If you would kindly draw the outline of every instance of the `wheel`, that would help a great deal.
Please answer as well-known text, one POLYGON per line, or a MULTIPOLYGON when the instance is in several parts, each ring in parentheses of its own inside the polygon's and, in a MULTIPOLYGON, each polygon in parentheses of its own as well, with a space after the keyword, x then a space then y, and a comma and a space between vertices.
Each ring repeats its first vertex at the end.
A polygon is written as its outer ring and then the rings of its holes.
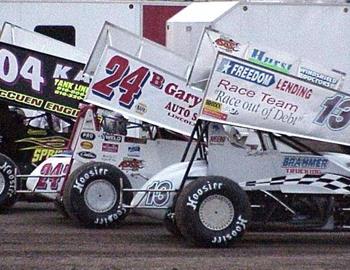
POLYGON ((83 165, 74 171, 68 178, 64 186, 63 199, 63 203, 68 215, 80 224, 89 227, 105 227, 118 224, 121 220, 125 218, 128 213, 128 209, 121 207, 121 196, 124 204, 130 204, 133 196, 131 192, 127 192, 121 193, 120 183, 122 179, 123 188, 131 188, 128 178, 117 168, 113 165, 101 162, 92 162, 83 165))
POLYGON ((195 244, 201 246, 209 246, 216 247, 229 246, 242 237, 246 229, 250 216, 251 211, 248 197, 238 184, 227 178, 215 176, 209 176, 197 179, 188 184, 180 193, 175 208, 175 213, 177 225, 181 233, 186 239, 195 244))
POLYGON ((0 153, 0 210, 8 209, 9 208, 17 201, 16 186, 17 185, 16 180, 15 172, 17 168, 16 164, 8 157, 7 156, 0 153))
POLYGON ((169 212, 171 213, 166 214, 165 219, 164 217, 163 223, 168 232, 169 232, 173 235, 178 238, 181 238, 182 236, 182 235, 176 223, 175 216, 174 218, 174 213, 169 212))

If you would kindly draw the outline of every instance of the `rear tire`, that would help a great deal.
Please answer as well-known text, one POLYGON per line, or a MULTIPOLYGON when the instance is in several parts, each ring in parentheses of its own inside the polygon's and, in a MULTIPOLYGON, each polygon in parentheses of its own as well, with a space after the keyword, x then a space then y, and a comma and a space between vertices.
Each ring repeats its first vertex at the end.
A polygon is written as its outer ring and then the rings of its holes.
POLYGON ((15 173, 16 169, 18 173, 19 173, 18 169, 15 163, 8 157, 7 156, 0 153, 0 210, 5 210, 9 208, 14 205, 17 200, 16 187, 17 186, 15 173))
POLYGON ((246 193, 242 190, 238 184, 227 178, 215 176, 203 177, 193 181, 184 188, 179 195, 175 208, 175 213, 177 225, 181 233, 186 239, 195 244, 201 246, 209 246, 216 247, 229 246, 242 237, 246 229, 247 224, 250 218, 250 204, 246 193))
MULTIPOLYGON (((113 165, 101 162, 92 162, 83 165, 77 169, 69 176, 67 181, 64 186, 63 198, 63 202, 65 209, 70 217, 81 225, 88 227, 108 227, 117 224, 126 217, 129 211, 125 208, 119 207, 121 198, 120 193, 120 181, 122 178, 123 188, 131 188, 128 178, 117 168, 113 165)), ((130 204, 133 196, 131 192, 126 192, 122 194, 123 198, 123 204, 130 204)))

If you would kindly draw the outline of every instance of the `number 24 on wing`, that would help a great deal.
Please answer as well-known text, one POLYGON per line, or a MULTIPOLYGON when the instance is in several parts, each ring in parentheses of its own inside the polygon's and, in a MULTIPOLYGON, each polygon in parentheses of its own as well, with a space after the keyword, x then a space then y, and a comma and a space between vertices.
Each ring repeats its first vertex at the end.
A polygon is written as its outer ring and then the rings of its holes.
POLYGON ((119 101, 120 105, 127 108, 131 108, 134 102, 141 94, 142 88, 149 77, 150 76, 150 72, 148 68, 142 66, 129 74, 130 69, 129 60, 118 55, 114 55, 108 62, 105 68, 106 71, 109 76, 95 83, 92 87, 92 92, 97 95, 109 100, 113 99, 114 93, 113 89, 119 86, 121 94, 119 101))

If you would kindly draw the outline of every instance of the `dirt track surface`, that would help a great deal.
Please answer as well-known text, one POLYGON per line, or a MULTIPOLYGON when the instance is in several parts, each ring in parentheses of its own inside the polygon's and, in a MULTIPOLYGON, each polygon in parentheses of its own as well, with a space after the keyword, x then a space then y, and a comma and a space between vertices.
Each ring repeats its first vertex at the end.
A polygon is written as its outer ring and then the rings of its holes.
POLYGON ((303 232, 288 233, 284 232, 249 232, 235 248, 225 249, 205 249, 188 246, 183 240, 174 237, 168 233, 161 223, 138 216, 130 216, 124 221, 124 225, 118 229, 96 230, 79 228, 60 215, 51 203, 17 203, 10 213, 0 215, 0 270, 17 269, 58 269, 62 270, 99 269, 106 270, 129 269, 167 269, 171 270, 190 269, 270 269, 350 269, 350 232, 334 233, 317 232, 313 233, 303 232))

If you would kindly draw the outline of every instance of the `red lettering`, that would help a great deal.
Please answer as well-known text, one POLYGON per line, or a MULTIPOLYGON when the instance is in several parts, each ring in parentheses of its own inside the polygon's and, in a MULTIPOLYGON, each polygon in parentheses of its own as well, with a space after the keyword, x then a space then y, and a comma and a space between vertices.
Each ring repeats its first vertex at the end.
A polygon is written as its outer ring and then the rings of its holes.
POLYGON ((164 77, 161 75, 155 72, 153 72, 153 74, 152 78, 150 82, 150 84, 157 88, 162 89, 163 85, 165 81, 164 77))
POLYGON ((95 83, 92 87, 92 92, 97 95, 101 96, 109 100, 111 100, 114 95, 113 88, 117 86, 122 78, 128 73, 129 67, 129 61, 126 59, 120 56, 113 56, 109 61, 106 66, 106 73, 111 75, 107 77, 98 82, 95 83))
POLYGON ((222 85, 223 86, 226 91, 227 89, 227 88, 230 84, 230 82, 226 80, 222 79, 217 86, 218 88, 222 85))

